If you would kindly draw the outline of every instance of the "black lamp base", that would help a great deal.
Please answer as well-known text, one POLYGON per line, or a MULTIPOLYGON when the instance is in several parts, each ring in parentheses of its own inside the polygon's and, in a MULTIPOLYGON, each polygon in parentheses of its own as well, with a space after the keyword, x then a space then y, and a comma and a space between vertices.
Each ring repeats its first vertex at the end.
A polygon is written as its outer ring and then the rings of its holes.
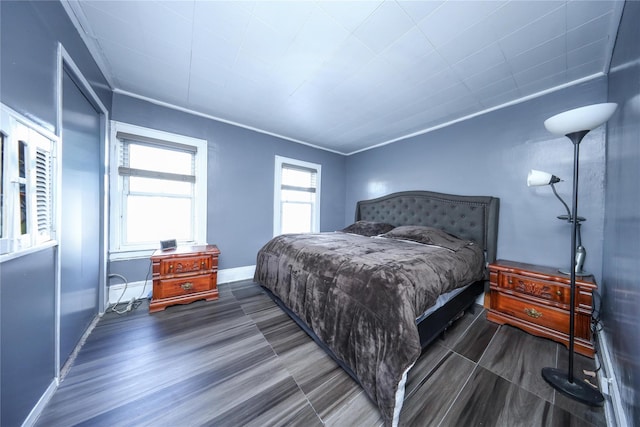
POLYGON ((591 385, 581 380, 574 378, 573 382, 569 382, 568 377, 568 372, 563 370, 548 367, 542 369, 542 376, 547 383, 563 394, 575 400, 590 406, 603 406, 604 402, 604 397, 600 392, 591 385))

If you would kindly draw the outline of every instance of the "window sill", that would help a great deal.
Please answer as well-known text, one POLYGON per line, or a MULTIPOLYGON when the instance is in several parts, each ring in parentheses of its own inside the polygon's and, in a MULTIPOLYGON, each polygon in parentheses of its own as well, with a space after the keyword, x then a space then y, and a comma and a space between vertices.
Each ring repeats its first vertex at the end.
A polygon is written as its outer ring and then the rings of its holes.
POLYGON ((7 261, 18 258, 50 248, 55 247, 59 244, 56 240, 52 240, 47 242, 28 248, 23 249, 13 252, 1 255, 0 256, 0 264, 7 261))
POLYGON ((154 248, 150 249, 126 250, 109 253, 109 261, 120 261, 149 258, 158 248, 154 248))
MULTIPOLYGON (((139 259, 146 259, 150 258, 153 253, 161 247, 159 245, 154 247, 123 249, 116 251, 110 252, 108 257, 109 261, 123 261, 139 259)), ((194 245, 201 244, 196 242, 190 241, 189 242, 185 241, 178 242, 178 246, 187 245, 194 245)))

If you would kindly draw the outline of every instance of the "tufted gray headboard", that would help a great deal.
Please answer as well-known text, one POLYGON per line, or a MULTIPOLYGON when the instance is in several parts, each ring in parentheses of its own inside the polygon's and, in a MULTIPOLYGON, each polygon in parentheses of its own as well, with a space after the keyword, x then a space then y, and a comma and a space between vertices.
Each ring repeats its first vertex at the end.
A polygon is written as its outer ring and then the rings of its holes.
POLYGON ((464 196, 425 191, 406 191, 394 193, 374 199, 366 200, 357 202, 355 219, 390 223, 395 226, 406 225, 420 225, 436 227, 460 238, 474 241, 484 248, 487 262, 496 261, 499 209, 499 198, 487 196, 464 196))

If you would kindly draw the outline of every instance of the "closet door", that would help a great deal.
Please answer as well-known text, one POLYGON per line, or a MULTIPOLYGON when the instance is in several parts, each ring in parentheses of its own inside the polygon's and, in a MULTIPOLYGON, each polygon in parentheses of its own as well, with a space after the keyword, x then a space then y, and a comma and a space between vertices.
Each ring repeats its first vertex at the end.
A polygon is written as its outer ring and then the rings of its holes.
POLYGON ((100 116, 65 69, 63 80, 62 145, 62 186, 59 194, 61 207, 60 263, 61 267, 60 300, 60 368, 66 362, 94 317, 98 314, 99 300, 100 273, 101 195, 100 181, 104 170, 100 162, 100 116))

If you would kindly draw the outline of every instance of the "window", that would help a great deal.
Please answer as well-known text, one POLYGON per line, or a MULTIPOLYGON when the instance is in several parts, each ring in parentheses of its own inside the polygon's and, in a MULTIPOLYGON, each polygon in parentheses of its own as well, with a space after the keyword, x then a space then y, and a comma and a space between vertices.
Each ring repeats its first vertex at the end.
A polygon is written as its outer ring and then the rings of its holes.
POLYGON ((113 158, 111 174, 112 178, 112 190, 111 225, 111 259, 126 258, 149 255, 150 251, 159 248, 160 240, 175 239, 182 244, 206 243, 207 171, 207 141, 117 122, 113 122, 112 131, 113 158))
POLYGON ((274 234, 318 232, 320 220, 320 186, 321 166, 317 164, 276 156, 275 163, 274 234))
POLYGON ((0 149, 0 254, 14 253, 55 239, 54 214, 54 196, 53 185, 54 181, 55 135, 44 136, 49 133, 3 105, 1 110, 0 149))

